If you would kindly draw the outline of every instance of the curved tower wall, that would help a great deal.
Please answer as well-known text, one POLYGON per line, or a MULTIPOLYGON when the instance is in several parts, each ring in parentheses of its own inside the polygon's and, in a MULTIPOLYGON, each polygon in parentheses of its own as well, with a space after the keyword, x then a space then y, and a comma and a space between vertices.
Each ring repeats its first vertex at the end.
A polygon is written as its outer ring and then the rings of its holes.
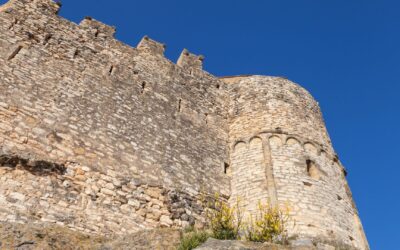
POLYGON ((298 85, 285 79, 276 77, 250 76, 244 77, 222 78, 229 86, 231 100, 229 113, 230 121, 229 141, 231 149, 230 158, 231 190, 232 194, 230 200, 233 204, 240 197, 245 211, 254 214, 259 201, 281 206, 289 206, 293 224, 290 223, 290 235, 296 235, 301 238, 310 238, 317 241, 328 241, 337 244, 345 244, 361 249, 368 249, 364 233, 345 178, 345 171, 334 153, 318 104, 309 93, 298 85))

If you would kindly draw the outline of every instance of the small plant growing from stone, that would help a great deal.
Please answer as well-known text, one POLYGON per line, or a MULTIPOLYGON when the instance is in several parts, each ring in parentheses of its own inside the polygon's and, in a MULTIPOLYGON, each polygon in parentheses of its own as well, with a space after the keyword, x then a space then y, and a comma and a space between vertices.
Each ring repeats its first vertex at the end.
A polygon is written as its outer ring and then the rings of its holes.
POLYGON ((261 242, 268 242, 284 244, 287 243, 287 224, 289 220, 289 208, 283 209, 269 205, 268 203, 264 204, 260 202, 258 204, 257 213, 255 217, 251 216, 245 227, 245 237, 248 241, 261 242))
POLYGON ((221 199, 219 194, 215 194, 212 198, 207 200, 205 196, 200 197, 203 203, 203 206, 207 208, 205 213, 206 217, 206 227, 201 230, 196 230, 193 226, 186 228, 183 232, 181 242, 177 249, 180 250, 190 250, 195 248, 205 242, 210 237, 223 240, 232 240, 239 239, 239 233, 242 227, 242 212, 239 206, 240 202, 238 198, 236 206, 231 207, 222 199, 221 199))
POLYGON ((177 246, 177 250, 190 250, 195 248, 199 246, 205 242, 210 236, 211 238, 211 234, 209 231, 203 230, 197 230, 192 227, 188 227, 183 233, 181 241, 178 247, 177 246))
POLYGON ((240 206, 240 201, 238 198, 236 205, 231 207, 225 202, 221 200, 218 194, 216 194, 213 201, 213 204, 210 204, 209 207, 213 207, 207 213, 207 217, 209 224, 210 229, 212 232, 212 237, 223 240, 231 240, 238 239, 240 230, 242 226, 242 212, 240 206))

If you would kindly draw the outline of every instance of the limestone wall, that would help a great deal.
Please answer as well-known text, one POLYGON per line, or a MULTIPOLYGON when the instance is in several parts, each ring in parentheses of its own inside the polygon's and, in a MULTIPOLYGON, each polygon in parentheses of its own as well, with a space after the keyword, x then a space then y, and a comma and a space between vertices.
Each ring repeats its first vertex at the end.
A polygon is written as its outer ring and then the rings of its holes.
POLYGON ((203 57, 184 50, 175 65, 163 56, 165 45, 144 36, 135 49, 114 39, 115 28, 87 17, 78 25, 57 16, 59 5, 50 0, 12 0, 0 7, 0 222, 47 222, 61 225, 80 231, 95 234, 123 234, 156 227, 184 227, 195 224, 200 227, 204 224, 204 200, 216 192, 232 202, 238 197, 242 198, 246 213, 255 213, 258 201, 267 201, 274 205, 290 204, 292 217, 296 222, 290 233, 307 239, 331 241, 360 249, 369 249, 345 179, 344 170, 333 149, 317 103, 307 91, 286 79, 274 77, 246 76, 219 79, 202 70, 203 57))
POLYGON ((345 171, 333 150, 317 103, 309 93, 296 84, 278 77, 244 76, 223 79, 229 86, 231 101, 229 113, 230 124, 229 139, 231 147, 231 183, 232 193, 229 201, 234 204, 237 199, 242 200, 243 210, 249 215, 257 216, 257 202, 268 203, 274 206, 289 207, 291 216, 290 235, 302 238, 310 238, 338 242, 362 249, 368 248, 352 197, 345 179, 345 171))
POLYGON ((199 59, 185 50, 178 66, 163 57, 164 45, 145 37, 134 49, 112 38, 116 29, 87 17, 78 26, 56 15, 59 6, 50 0, 13 0, 0 9, 0 156, 4 158, 0 168, 4 168, 2 177, 0 197, 2 213, 0 219, 23 221, 37 213, 43 213, 38 219, 55 221, 72 227, 95 231, 122 233, 120 227, 132 230, 159 225, 160 213, 169 213, 169 220, 178 220, 170 225, 181 226, 194 221, 196 198, 201 190, 207 193, 219 192, 227 196, 229 192, 229 180, 223 172, 223 163, 227 161, 227 150, 225 146, 227 138, 224 92, 219 88, 220 81, 202 70, 200 64, 191 61, 199 59), (158 187, 165 193, 175 190, 188 200, 169 207, 169 212, 160 204, 165 200, 151 201, 154 197, 142 196, 148 187, 158 187), (28 168, 41 168, 35 164, 41 161, 65 167, 65 170, 50 175, 32 174, 20 163, 11 163, 7 160, 15 158, 29 163, 28 168), (80 166, 91 169, 81 177, 74 166, 80 166), (72 186, 58 193, 66 178, 72 186), (11 192, 21 199, 7 200, 11 192), (138 190, 141 198, 137 201, 134 189, 138 190), (171 216, 178 210, 179 216, 171 216), (137 179, 142 184, 136 185, 137 179))
POLYGON ((103 173, 95 171, 89 167, 70 162, 63 165, 57 165, 40 161, 34 162, 15 158, 6 158, 3 154, 0 158, 0 205, 0 222, 30 223, 35 222, 47 223, 59 225, 90 234, 100 234, 104 235, 133 233, 140 230, 158 227, 173 227, 177 228, 186 227, 196 222, 199 227, 204 223, 202 197, 180 191, 167 188, 161 185, 150 185, 138 179, 129 177, 119 178, 117 173, 112 170, 103 173))
POLYGON ((298 85, 279 77, 251 76, 246 77, 222 78, 227 82, 230 89, 231 96, 229 109, 230 119, 230 140, 240 140, 242 136, 247 136, 254 135, 262 131, 284 131, 291 134, 301 135, 309 140, 318 142, 327 151, 332 153, 331 143, 324 124, 322 116, 317 103, 307 91, 298 85))

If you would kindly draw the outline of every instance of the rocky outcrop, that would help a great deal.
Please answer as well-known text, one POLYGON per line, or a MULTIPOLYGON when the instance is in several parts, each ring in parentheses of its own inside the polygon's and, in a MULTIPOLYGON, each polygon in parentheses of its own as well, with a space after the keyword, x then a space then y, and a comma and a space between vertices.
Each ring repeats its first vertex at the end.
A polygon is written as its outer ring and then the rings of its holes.
POLYGON ((199 247, 196 248, 196 250, 262 250, 288 250, 293 248, 272 244, 268 244, 256 242, 251 242, 232 240, 219 240, 211 238, 199 247))
POLYGON ((0 249, 35 250, 61 249, 68 250, 74 250, 78 249, 85 250, 100 250, 123 249, 136 249, 140 250, 155 249, 175 249, 180 240, 180 231, 169 229, 144 230, 136 233, 116 238, 111 238, 89 235, 74 231, 66 227, 58 226, 51 224, 22 224, 0 223, 0 249))
POLYGON ((118 238, 110 243, 102 244, 100 250, 122 249, 127 249, 144 250, 155 249, 175 250, 180 241, 181 237, 181 233, 177 230, 167 229, 156 229, 152 230, 144 230, 137 233, 118 238))
POLYGON ((195 250, 326 250, 345 249, 349 248, 338 248, 320 243, 317 244, 310 241, 306 242, 298 242, 291 246, 287 246, 275 244, 268 243, 252 242, 241 241, 229 240, 218 240, 210 238, 202 245, 195 250))

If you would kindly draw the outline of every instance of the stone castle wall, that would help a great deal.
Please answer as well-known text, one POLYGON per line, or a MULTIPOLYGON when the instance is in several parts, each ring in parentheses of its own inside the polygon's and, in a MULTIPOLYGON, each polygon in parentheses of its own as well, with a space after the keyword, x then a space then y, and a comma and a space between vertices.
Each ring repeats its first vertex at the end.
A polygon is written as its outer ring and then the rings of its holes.
POLYGON ((290 234, 302 237, 311 237, 329 240, 339 240, 359 248, 365 248, 366 240, 349 190, 345 178, 345 171, 334 152, 318 105, 308 92, 299 86, 285 79, 277 77, 250 76, 230 77, 222 79, 228 83, 231 103, 229 113, 230 122, 229 139, 231 147, 231 191, 230 202, 233 204, 240 200, 244 211, 256 217, 258 201, 289 208, 292 221, 294 225, 290 230, 290 234))
POLYGON ((231 201, 243 196, 246 211, 254 213, 258 201, 267 201, 276 205, 290 203, 296 224, 291 233, 307 238, 320 238, 344 243, 360 249, 368 249, 363 231, 344 176, 344 170, 334 152, 317 103, 307 91, 285 79, 259 76, 236 77, 219 79, 202 70, 203 58, 184 50, 175 65, 163 56, 165 46, 147 37, 143 38, 135 49, 113 39, 115 29, 90 18, 86 18, 78 25, 57 16, 59 6, 51 0, 12 0, 0 8, 0 221, 17 222, 39 221, 60 224, 75 230, 97 234, 125 234, 145 228, 164 227, 182 228, 191 224, 201 227, 204 222, 204 199, 217 192, 231 201))
POLYGON ((51 1, 27 1, 10 1, 0 12, 0 144, 0 153, 3 172, 1 186, 2 209, 0 218, 5 221, 11 213, 13 220, 24 221, 38 213, 41 220, 48 220, 65 224, 71 227, 82 228, 87 224, 90 231, 118 232, 122 223, 127 230, 139 230, 138 224, 144 227, 159 225, 161 216, 168 215, 167 225, 183 226, 200 216, 196 198, 201 189, 209 193, 219 192, 227 195, 229 191, 229 179, 224 175, 221 164, 228 159, 225 144, 227 138, 225 108, 222 102, 224 93, 219 88, 220 81, 188 63, 200 59, 186 51, 182 54, 179 65, 173 64, 163 56, 164 46, 146 37, 134 49, 113 39, 114 29, 91 19, 84 19, 79 26, 55 15, 59 7, 51 1), (180 203, 165 204, 168 197, 147 195, 154 188, 165 195, 174 190, 185 195, 176 198, 180 203), (35 169, 42 167, 36 162, 44 162, 48 165, 57 164, 63 170, 42 174, 35 169), (19 199, 6 200, 11 194, 19 199), (35 176, 23 169, 33 169, 35 176))

